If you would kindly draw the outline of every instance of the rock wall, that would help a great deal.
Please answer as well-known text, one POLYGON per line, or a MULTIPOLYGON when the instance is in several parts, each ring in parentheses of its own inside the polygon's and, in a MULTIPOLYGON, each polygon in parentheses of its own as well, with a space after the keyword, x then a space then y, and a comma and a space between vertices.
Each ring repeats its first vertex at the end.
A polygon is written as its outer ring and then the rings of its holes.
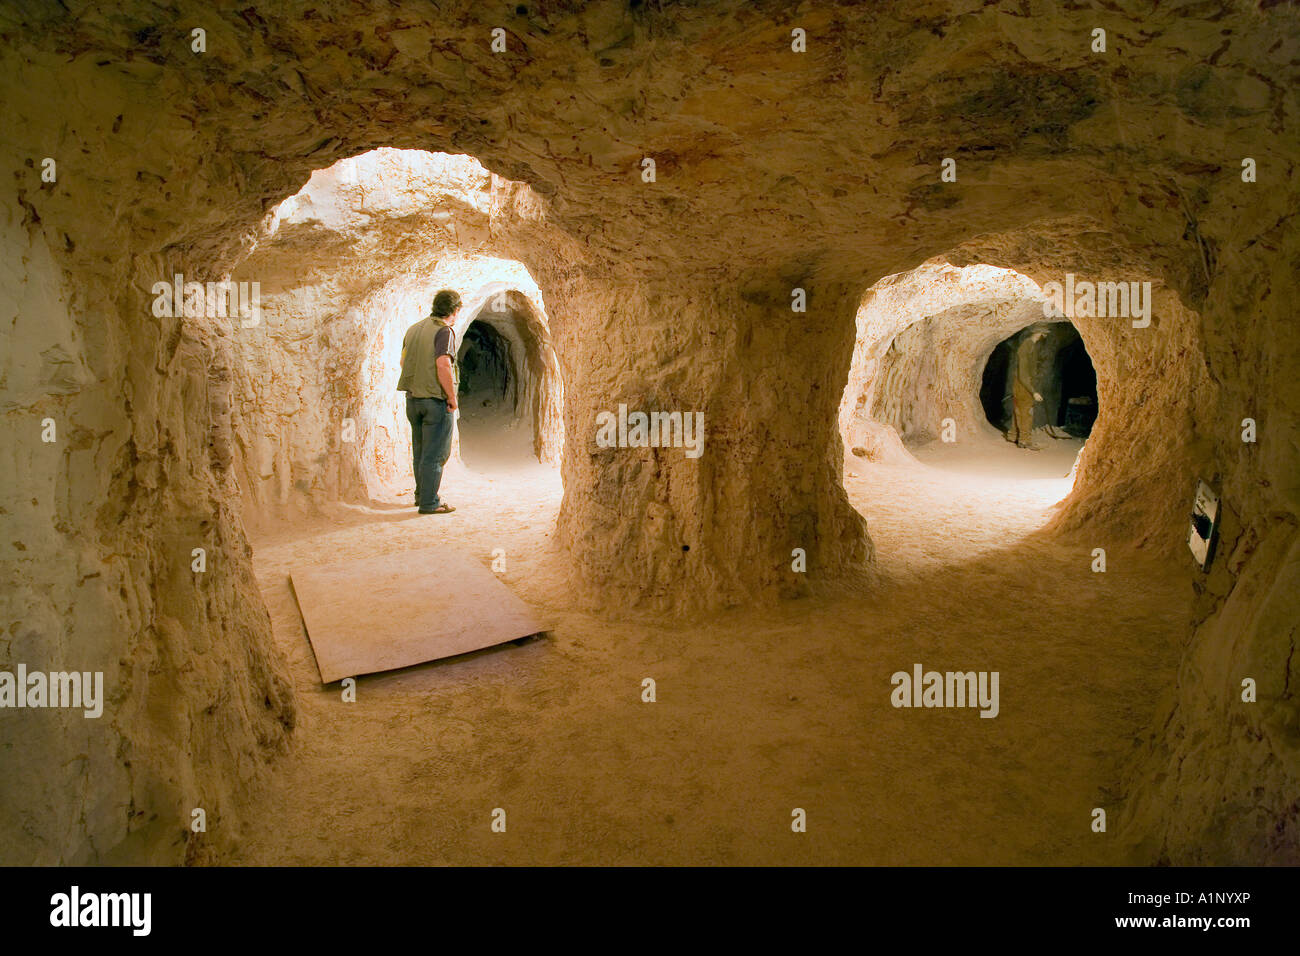
POLYGON ((834 418, 849 355, 855 294, 847 286, 808 287, 809 315, 795 322, 788 319, 788 285, 751 285, 736 293, 729 287, 575 285, 558 285, 555 304, 584 334, 563 340, 566 374, 565 496, 558 525, 588 600, 595 594, 601 606, 636 605, 683 611, 804 593, 809 574, 793 571, 795 549, 803 550, 807 566, 822 575, 864 569, 870 552, 863 519, 849 506, 840 483, 841 451, 834 418), (700 456, 688 457, 686 448, 602 448, 597 443, 597 415, 617 412, 621 404, 630 411, 702 413, 704 436, 700 456))
POLYGON ((1275 230, 1265 232, 1278 257, 1254 256, 1214 284, 1202 305, 1208 366, 1219 407, 1197 439, 1206 458, 1202 470, 1221 485, 1222 524, 1216 562, 1209 574, 1195 576, 1188 643, 1177 687, 1162 692, 1160 712, 1130 767, 1131 801, 1124 816, 1124 835, 1145 856, 1173 863, 1300 863, 1300 710, 1297 706, 1297 596, 1300 592, 1300 537, 1297 533, 1297 417, 1300 398, 1294 337, 1278 332, 1290 311, 1287 294, 1300 261, 1300 242, 1275 230), (1261 428, 1257 442, 1242 441, 1244 418, 1255 419, 1261 428), (1257 685, 1254 703, 1243 700, 1247 678, 1257 685))
MULTIPOLYGON (((0 784, 7 862, 185 858, 184 817, 196 801, 219 809, 210 844, 237 839, 233 807, 292 722, 293 707, 253 584, 237 506, 240 482, 288 497, 321 448, 291 455, 253 440, 255 404, 289 416, 294 401, 247 399, 244 328, 152 316, 150 287, 178 272, 205 281, 256 267, 263 219, 317 169, 380 146, 473 154, 496 175, 529 185, 503 212, 492 254, 519 261, 542 289, 565 391, 561 536, 571 548, 576 600, 617 611, 630 601, 675 610, 773 598, 863 566, 871 545, 838 484, 842 449, 835 415, 852 365, 855 314, 865 288, 937 257, 1011 267, 1039 282, 1063 273, 1159 281, 1156 335, 1079 325, 1098 370, 1102 413, 1059 528, 1176 553, 1188 489, 1197 474, 1217 474, 1228 513, 1219 565, 1189 596, 1188 657, 1131 780, 1125 829, 1149 860, 1291 860, 1296 836, 1296 517, 1300 512, 1300 340, 1290 316, 1297 249, 1297 10, 1236 0, 1206 14, 1183 7, 873 3, 787 9, 734 2, 685 7, 605 2, 494 7, 457 2, 429 11, 336 0, 225 12, 195 0, 113 7, 74 0, 0 10, 0 66, 8 124, 4 297, 9 323, 3 386, 6 652, 11 662, 108 668, 112 716, 100 724, 3 720, 21 768, 0 784), (594 446, 594 416, 623 402, 705 411, 707 453, 594 446), (186 559, 196 538, 209 543, 207 577, 188 578, 186 559), (810 575, 792 577, 790 550, 807 545, 810 575), (39 442, 42 418, 66 423, 56 444, 39 442), (1241 677, 1257 678, 1259 702, 1239 701, 1241 677), (790 50, 792 26, 808 32, 808 53, 790 50), (790 311, 792 289, 808 292, 808 313, 790 311), (1259 441, 1241 442, 1244 417, 1259 422, 1259 441), (42 182, 43 159, 58 160, 58 181, 42 182), (507 30, 506 53, 491 50, 494 27, 507 30), (1096 27, 1109 35, 1105 55, 1090 48, 1096 27), (942 159, 955 159, 956 182, 939 179, 942 159), (1244 158, 1258 166, 1258 182, 1242 181, 1244 158)), ((330 279, 300 277, 293 308, 319 315, 330 279)), ((357 364, 367 350, 324 340, 290 344, 357 364)), ((357 487, 358 472, 341 464, 328 494, 357 487)), ((306 391, 301 406, 329 408, 336 398, 306 391)))
MULTIPOLYGON (((238 838, 240 807, 293 726, 295 707, 283 664, 271 650, 269 617, 257 599, 222 425, 230 412, 230 335, 201 321, 153 316, 151 284, 189 266, 179 255, 119 254, 136 238, 114 226, 94 189, 74 186, 41 197, 42 211, 11 192, 3 204, 4 278, 0 288, 4 325, 0 510, 3 519, 0 666, 4 671, 81 672, 103 675, 102 715, 86 718, 84 708, 0 711, 0 826, 5 834, 0 857, 6 863, 79 863, 202 860, 212 851, 207 837, 190 830, 193 809, 201 808, 223 844, 238 838), (101 230, 80 230, 72 222, 98 213, 101 230)), ((18 118, 30 130, 44 122, 35 110, 18 118)), ((9 169, 6 181, 27 179, 31 169, 9 169)), ((52 144, 64 134, 46 130, 52 144)))

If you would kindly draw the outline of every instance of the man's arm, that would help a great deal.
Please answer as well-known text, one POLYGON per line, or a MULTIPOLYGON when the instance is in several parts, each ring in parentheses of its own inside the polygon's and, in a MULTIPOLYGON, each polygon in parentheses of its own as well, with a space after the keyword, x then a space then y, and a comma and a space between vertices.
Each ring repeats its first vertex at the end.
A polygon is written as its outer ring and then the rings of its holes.
POLYGON ((436 368, 438 379, 444 393, 447 397, 447 407, 454 412, 458 408, 452 373, 450 355, 439 355, 436 360, 436 368))

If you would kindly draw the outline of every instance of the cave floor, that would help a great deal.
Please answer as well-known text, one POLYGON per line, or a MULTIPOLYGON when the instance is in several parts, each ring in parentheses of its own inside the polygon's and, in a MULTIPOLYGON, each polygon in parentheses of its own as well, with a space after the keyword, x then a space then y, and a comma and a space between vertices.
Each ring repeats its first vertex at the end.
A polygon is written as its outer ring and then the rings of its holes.
MULTIPOLYGON (((1009 447, 970 457, 940 448, 921 449, 909 467, 850 461, 844 486, 867 520, 879 554, 877 582, 868 589, 841 588, 773 608, 732 610, 692 623, 659 623, 644 614, 602 619, 567 608, 561 558, 550 540, 561 495, 558 472, 542 465, 492 479, 452 465, 443 487, 460 510, 449 516, 417 516, 410 508, 351 508, 312 524, 284 525, 254 540, 256 571, 295 684, 300 715, 289 753, 276 759, 270 779, 241 809, 242 832, 226 864, 1068 864, 1133 862, 1116 843, 1118 768, 1156 707, 1156 688, 1172 686, 1187 590, 1183 579, 1150 558, 1108 548, 1108 573, 1093 574, 1089 545, 1042 532, 1051 504, 1067 492, 1071 451, 1025 452, 1009 447), (357 703, 343 703, 338 685, 322 688, 286 575, 293 567, 424 545, 447 535, 488 562, 493 548, 506 548, 505 583, 557 625, 547 638, 357 680, 357 703), (976 709, 894 709, 889 675, 919 662, 927 669, 999 671, 1000 714, 983 720, 976 709), (1001 480, 991 465, 1017 457, 1037 455, 1025 480, 1001 480), (1092 807, 1108 810, 1111 833, 1092 833, 1092 807), (807 833, 791 832, 792 808, 807 811, 807 833), (507 832, 491 832, 494 807, 507 811, 507 832), (657 681, 657 703, 640 700, 645 677, 657 681)), ((430 595, 454 581, 455 569, 430 568, 430 595)))

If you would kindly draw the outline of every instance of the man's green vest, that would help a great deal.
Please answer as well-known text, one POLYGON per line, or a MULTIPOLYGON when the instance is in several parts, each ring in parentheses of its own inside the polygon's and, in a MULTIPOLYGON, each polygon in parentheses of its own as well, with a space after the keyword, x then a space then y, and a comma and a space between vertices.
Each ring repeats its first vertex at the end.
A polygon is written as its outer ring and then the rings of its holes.
POLYGON ((439 331, 447 329, 451 337, 450 354, 454 387, 459 387, 458 370, 456 359, 454 330, 440 319, 428 316, 410 327, 404 337, 402 367, 397 388, 415 398, 446 398, 437 374, 435 350, 436 338, 439 331))

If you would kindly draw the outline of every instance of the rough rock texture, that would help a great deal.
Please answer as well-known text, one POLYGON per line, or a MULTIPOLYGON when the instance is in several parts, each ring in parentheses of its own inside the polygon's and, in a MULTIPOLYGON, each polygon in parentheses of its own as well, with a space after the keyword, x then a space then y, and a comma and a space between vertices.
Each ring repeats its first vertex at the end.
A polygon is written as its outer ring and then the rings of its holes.
POLYGON ((227 841, 239 834, 238 806, 294 723, 295 710, 282 661, 266 652, 270 620, 255 591, 228 450, 217 438, 230 406, 230 336, 200 323, 151 318, 151 299, 140 285, 177 265, 170 254, 121 255, 129 241, 108 219, 79 246, 67 237, 55 251, 32 206, 5 206, 6 275, 4 289, 2 491, 4 583, 0 590, 0 667, 103 672, 106 701, 100 718, 64 709, 0 711, 0 824, 5 862, 55 863, 205 859, 205 836, 190 832, 191 810, 201 808, 227 841), (196 547, 207 555, 203 573, 192 571, 196 547))
MULTIPOLYGON (((5 663, 106 669, 114 715, 91 728, 5 716, 6 776, 0 790, 6 861, 183 857, 180 824, 197 801, 224 808, 281 740, 294 712, 254 589, 236 503, 240 470, 263 502, 361 487, 358 471, 320 442, 289 452, 247 403, 244 329, 151 315, 149 288, 178 271, 204 280, 240 272, 269 211, 334 161, 382 146, 472 154, 494 173, 532 189, 491 254, 520 262, 542 290, 564 388, 562 539, 570 549, 576 600, 617 609, 630 601, 676 610, 772 599, 804 587, 788 567, 791 548, 808 548, 810 577, 861 570, 871 546, 843 491, 837 413, 853 355, 854 317, 867 287, 936 257, 1013 268, 1039 283, 1061 273, 1158 281, 1156 335, 1106 324, 1078 325, 1098 371, 1102 413, 1058 526, 1092 541, 1141 540, 1175 558, 1187 496, 1198 473, 1220 481, 1227 514, 1219 564, 1190 601, 1187 661, 1133 772, 1124 831, 1154 860, 1295 860, 1299 759, 1295 635, 1300 499, 1300 343, 1290 314, 1300 250, 1296 131, 1300 13, 1285 4, 1133 5, 1127 10, 1041 3, 704 4, 688 8, 625 3, 409 6, 331 1, 219 11, 197 0, 103 6, 72 0, 0 11, 0 72, 6 111, 3 420, 5 663), (594 446, 593 416, 620 403, 706 412, 706 454, 692 461, 673 449, 611 451, 594 446), (197 539, 211 548, 207 576, 190 577, 187 555, 197 539), (62 423, 57 444, 39 441, 42 417, 62 423), (1258 704, 1237 697, 1241 677, 1259 681, 1258 704), (207 52, 190 51, 190 26, 207 29, 207 52), (941 158, 957 159, 958 182, 939 181, 941 158), (808 53, 790 52, 793 26, 808 31, 808 53), (1108 53, 1090 52, 1092 28, 1107 29, 1108 53), (1259 422, 1259 442, 1240 441, 1242 418, 1259 422), (58 159, 58 182, 41 182, 42 158, 58 159), (1258 163, 1259 183, 1240 181, 1243 156, 1258 163), (794 287, 808 292, 807 314, 789 311, 794 287), (492 53, 490 30, 506 28, 508 52, 492 53), (642 180, 642 158, 655 158, 656 181, 642 180)), ((368 354, 360 342, 331 349, 331 382, 347 382, 368 354)), ((322 429, 345 411, 348 395, 308 393, 322 429)), ((339 280, 294 282, 301 315, 327 313, 309 292, 339 280)))

